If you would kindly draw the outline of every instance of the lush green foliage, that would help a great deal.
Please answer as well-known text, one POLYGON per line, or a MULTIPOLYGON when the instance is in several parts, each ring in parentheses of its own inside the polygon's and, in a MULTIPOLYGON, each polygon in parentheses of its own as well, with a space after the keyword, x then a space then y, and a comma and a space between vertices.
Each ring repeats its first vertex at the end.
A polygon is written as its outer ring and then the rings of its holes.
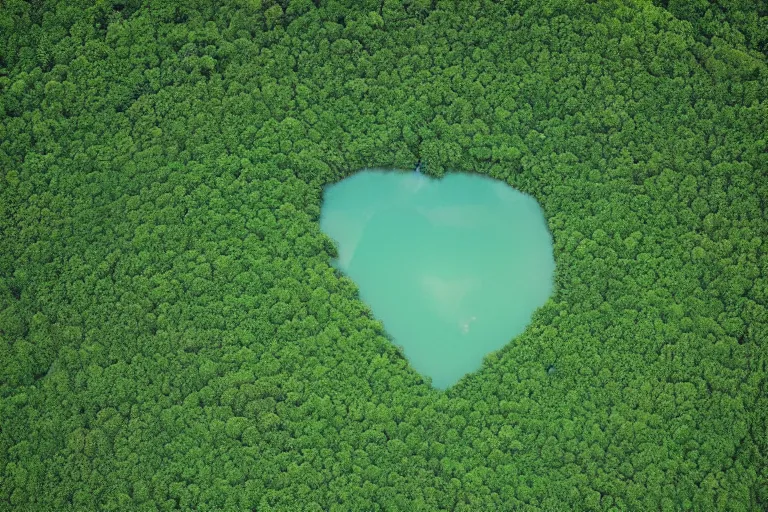
POLYGON ((765 221, 768 192, 768 74, 763 56, 726 41, 708 45, 692 25, 645 1, 378 1, 240 0, 236 2, 111 0, 42 2, 2 1, 0 21, 0 509, 5 510, 642 510, 764 510, 768 507, 766 349, 768 334, 768 226, 765 221), (321 188, 365 166, 411 167, 419 157, 435 176, 453 168, 492 175, 537 198, 544 209, 555 240, 556 291, 526 332, 446 393, 435 391, 409 367, 357 297, 355 285, 330 267, 333 245, 318 229, 321 188))
POLYGON ((764 55, 768 54, 768 1, 764 0, 654 0, 655 4, 662 6, 679 19, 689 21, 695 27, 698 39, 716 45, 724 41, 733 46, 742 46, 748 49, 760 52, 764 55))

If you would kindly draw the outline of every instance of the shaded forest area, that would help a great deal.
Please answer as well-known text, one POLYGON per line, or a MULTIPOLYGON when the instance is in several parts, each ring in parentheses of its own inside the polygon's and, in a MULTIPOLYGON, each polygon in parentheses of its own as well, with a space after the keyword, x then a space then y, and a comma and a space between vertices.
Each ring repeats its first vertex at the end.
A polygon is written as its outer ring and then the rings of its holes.
POLYGON ((765 2, 539 1, 420 0, 40 1, 2 0, 0 18, 0 510, 80 511, 257 510, 261 511, 700 510, 759 511, 768 508, 767 350, 768 326, 768 83, 765 2), (322 188, 366 166, 411 168, 419 158, 433 177, 452 169, 484 173, 535 197, 544 209, 555 243, 556 291, 522 335, 486 358, 482 369, 442 393, 413 371, 359 298, 355 284, 330 267, 335 245, 318 228, 322 188))

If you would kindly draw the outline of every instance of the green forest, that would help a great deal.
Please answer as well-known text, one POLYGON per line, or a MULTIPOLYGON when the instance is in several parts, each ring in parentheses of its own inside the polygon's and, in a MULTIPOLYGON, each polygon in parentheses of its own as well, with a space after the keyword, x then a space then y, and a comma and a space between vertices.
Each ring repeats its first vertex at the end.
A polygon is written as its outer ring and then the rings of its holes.
POLYGON ((758 0, 0 0, 0 511, 57 511, 763 511, 768 507, 768 2, 758 0), (481 368, 442 392, 414 370, 360 297, 356 284, 331 266, 337 244, 321 232, 318 221, 324 188, 367 167, 412 169, 418 160, 431 177, 469 171, 499 179, 539 201, 554 240, 555 290, 522 334, 486 357, 481 368))

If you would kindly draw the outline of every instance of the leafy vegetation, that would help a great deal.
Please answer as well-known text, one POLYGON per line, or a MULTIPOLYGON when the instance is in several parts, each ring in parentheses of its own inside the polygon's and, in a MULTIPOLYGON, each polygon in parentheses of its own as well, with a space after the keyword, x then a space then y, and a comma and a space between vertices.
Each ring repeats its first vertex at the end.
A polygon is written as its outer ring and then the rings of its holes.
POLYGON ((768 32, 766 28, 768 24, 768 3, 764 0, 654 0, 655 4, 663 6, 679 19, 689 21, 696 29, 698 39, 702 41, 716 45, 724 41, 733 46, 744 47, 749 50, 760 52, 764 55, 768 55, 768 32))
POLYGON ((648 1, 322 0, 150 1, 121 0, 2 1, 0 21, 0 510, 458 510, 765 510, 768 506, 767 348, 768 77, 764 55, 765 25, 747 25, 744 41, 710 41, 703 25, 681 20, 648 1), (411 369, 345 278, 329 266, 335 246, 318 228, 322 187, 369 165, 411 168, 418 159, 436 177, 451 169, 484 172, 536 197, 544 210, 555 240, 556 291, 526 331, 447 392, 438 392, 411 369))

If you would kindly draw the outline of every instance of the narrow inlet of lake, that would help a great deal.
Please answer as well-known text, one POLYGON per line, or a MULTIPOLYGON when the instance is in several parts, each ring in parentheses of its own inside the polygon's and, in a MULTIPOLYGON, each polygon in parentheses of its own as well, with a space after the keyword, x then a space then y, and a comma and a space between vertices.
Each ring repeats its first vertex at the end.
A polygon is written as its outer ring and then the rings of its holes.
POLYGON ((415 370, 431 378, 434 387, 445 390, 463 376, 479 368, 485 355, 504 346, 525 329, 534 311, 546 302, 553 289, 554 263, 552 241, 542 210, 534 199, 501 182, 477 175, 449 174, 439 180, 414 172, 365 170, 326 188, 320 219, 321 230, 337 242, 339 256, 331 263, 358 285, 361 297, 397 344, 403 347, 405 355, 415 370))

